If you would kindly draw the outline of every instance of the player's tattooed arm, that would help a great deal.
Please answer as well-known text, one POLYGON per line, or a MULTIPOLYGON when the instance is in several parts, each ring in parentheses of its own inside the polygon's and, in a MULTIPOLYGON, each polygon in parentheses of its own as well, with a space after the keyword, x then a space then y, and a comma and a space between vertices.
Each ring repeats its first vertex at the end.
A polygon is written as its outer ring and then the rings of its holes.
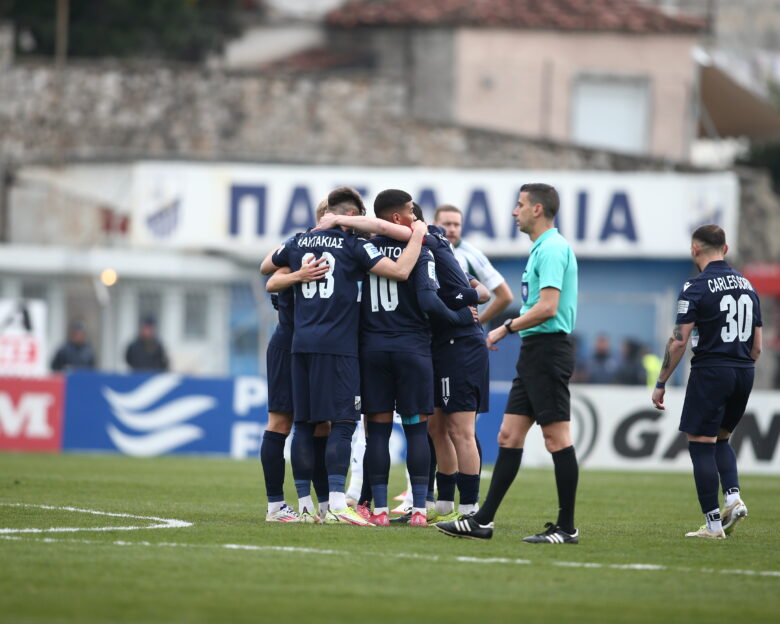
MULTIPOLYGON (((674 326, 672 334, 666 345, 662 364, 657 381, 663 384, 669 379, 683 357, 694 323, 688 323, 686 324, 678 324, 674 326)), ((665 392, 664 386, 654 388, 652 395, 652 402, 657 409, 665 409, 663 404, 665 392)))
POLYGON ((658 380, 665 383, 674 371, 681 360, 687 346, 688 340, 693 328, 693 323, 675 325, 666 346, 662 365, 658 380))

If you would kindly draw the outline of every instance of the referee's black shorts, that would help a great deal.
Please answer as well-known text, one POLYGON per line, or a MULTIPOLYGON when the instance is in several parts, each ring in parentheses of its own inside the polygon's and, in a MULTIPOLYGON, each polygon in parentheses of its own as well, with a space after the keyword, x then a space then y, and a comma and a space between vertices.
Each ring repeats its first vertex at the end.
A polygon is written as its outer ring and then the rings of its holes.
POLYGON ((569 335, 564 333, 534 335, 523 338, 522 346, 516 367, 517 375, 513 381, 507 402, 505 413, 529 416, 541 425, 570 420, 570 402, 569 381, 573 373, 575 361, 574 347, 569 335))

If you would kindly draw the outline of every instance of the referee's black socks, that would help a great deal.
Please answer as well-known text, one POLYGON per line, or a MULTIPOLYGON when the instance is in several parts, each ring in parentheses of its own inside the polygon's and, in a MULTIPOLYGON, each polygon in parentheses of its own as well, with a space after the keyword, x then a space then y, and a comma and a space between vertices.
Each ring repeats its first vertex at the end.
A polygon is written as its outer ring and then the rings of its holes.
POLYGON ((575 450, 572 445, 551 454, 553 459, 559 505, 558 518, 556 524, 565 532, 571 534, 575 533, 574 520, 574 514, 576 494, 578 482, 578 465, 575 450))
POLYGON ((474 520, 483 525, 492 522, 505 495, 515 478, 520 467, 523 451, 522 447, 518 449, 499 447, 498 454, 487 496, 482 506, 474 516, 474 520))

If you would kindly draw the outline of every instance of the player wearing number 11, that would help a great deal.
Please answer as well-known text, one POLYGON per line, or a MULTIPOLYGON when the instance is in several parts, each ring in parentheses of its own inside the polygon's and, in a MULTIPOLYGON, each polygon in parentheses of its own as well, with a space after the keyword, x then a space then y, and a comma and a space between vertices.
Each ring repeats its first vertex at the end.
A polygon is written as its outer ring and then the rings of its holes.
POLYGON ((718 225, 704 225, 693 231, 690 254, 701 273, 684 284, 678 298, 677 318, 672 337, 668 340, 662 367, 651 399, 656 408, 664 409, 665 384, 677 366, 692 335, 693 355, 679 429, 687 434, 697 493, 706 524, 696 531, 686 533, 687 537, 722 539, 733 530, 737 522, 747 516, 747 509, 740 495, 736 456, 728 440, 743 416, 753 384, 755 362, 760 355, 762 342, 762 323, 759 299, 750 282, 726 263, 724 257, 728 249, 724 232, 718 225), (722 487, 725 500, 722 515, 718 503, 718 484, 722 487))
MULTIPOLYGON (((277 268, 286 266, 295 272, 306 262, 325 260, 327 271, 323 277, 314 281, 295 284, 294 327, 292 345, 292 380, 295 429, 292 444, 292 452, 297 464, 302 467, 309 459, 313 468, 313 436, 315 425, 320 422, 331 421, 331 430, 325 454, 329 485, 329 508, 325 522, 364 525, 369 524, 347 506, 344 492, 351 451, 351 439, 360 415, 360 380, 358 360, 358 333, 360 313, 359 288, 366 271, 401 282, 407 279, 419 256, 425 227, 415 227, 407 246, 394 263, 370 242, 340 228, 308 232, 291 237, 272 255, 271 262, 277 268)), ((362 198, 354 189, 342 187, 329 193, 326 214, 348 215, 365 214, 362 198)))

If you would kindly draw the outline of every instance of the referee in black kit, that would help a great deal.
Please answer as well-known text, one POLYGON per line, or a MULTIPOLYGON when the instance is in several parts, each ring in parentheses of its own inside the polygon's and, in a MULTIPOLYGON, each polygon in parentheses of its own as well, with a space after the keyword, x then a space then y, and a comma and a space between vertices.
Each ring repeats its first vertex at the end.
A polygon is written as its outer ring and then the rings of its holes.
POLYGON ((574 512, 578 475, 578 466, 570 432, 570 405, 569 382, 574 366, 574 350, 570 335, 575 325, 578 283, 577 262, 571 247, 554 226, 554 220, 559 208, 559 197, 555 188, 547 184, 536 183, 522 185, 513 215, 520 230, 529 235, 533 243, 522 279, 523 306, 519 317, 510 319, 488 334, 487 346, 496 351, 495 344, 510 334, 521 333, 523 343, 517 366, 517 376, 513 382, 498 438, 499 452, 486 500, 479 511, 452 522, 436 523, 439 530, 451 536, 484 539, 492 538, 495 513, 519 470, 526 435, 535 421, 541 426, 546 447, 553 457, 559 504, 558 521, 546 523, 544 532, 524 538, 528 543, 579 543, 579 533, 574 524, 574 512))

